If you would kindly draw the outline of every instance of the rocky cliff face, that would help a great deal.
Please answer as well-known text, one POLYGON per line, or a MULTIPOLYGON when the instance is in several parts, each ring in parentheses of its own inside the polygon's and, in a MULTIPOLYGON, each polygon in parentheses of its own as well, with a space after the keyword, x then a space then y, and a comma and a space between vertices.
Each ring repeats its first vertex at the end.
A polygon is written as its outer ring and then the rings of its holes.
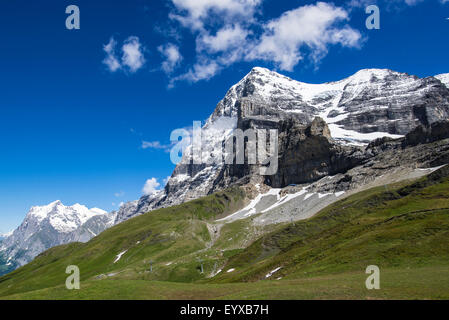
POLYGON ((320 118, 315 118, 311 124, 307 126, 301 125, 292 120, 282 121, 279 125, 279 168, 276 174, 265 178, 265 182, 275 188, 281 188, 293 184, 301 184, 316 181, 326 176, 344 172, 360 164, 365 159, 362 148, 355 146, 347 146, 336 143, 331 137, 328 126, 324 120, 320 118))
POLYGON ((313 181, 328 175, 342 172, 364 161, 363 149, 371 142, 379 138, 400 138, 420 125, 428 126, 435 122, 449 118, 449 90, 447 86, 447 74, 421 79, 415 76, 388 70, 370 69, 362 70, 350 77, 340 81, 322 84, 310 84, 299 82, 263 68, 254 68, 251 72, 229 90, 205 124, 202 131, 202 164, 194 164, 187 155, 192 153, 192 147, 187 148, 183 159, 174 171, 165 189, 154 195, 144 197, 134 203, 126 205, 118 211, 116 223, 131 217, 161 207, 169 206, 203 196, 243 179, 247 181, 262 182, 274 187, 282 187, 286 185, 313 181), (227 165, 222 162, 224 142, 231 137, 235 129, 277 129, 279 133, 279 170, 275 175, 261 176, 257 174, 260 165, 227 165))

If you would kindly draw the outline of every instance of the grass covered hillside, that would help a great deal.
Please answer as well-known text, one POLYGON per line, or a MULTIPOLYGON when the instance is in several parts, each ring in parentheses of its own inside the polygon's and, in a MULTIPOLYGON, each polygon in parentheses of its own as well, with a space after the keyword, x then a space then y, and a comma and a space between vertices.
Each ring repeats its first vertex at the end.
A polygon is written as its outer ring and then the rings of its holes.
MULTIPOLYGON (((224 273, 213 281, 226 282, 256 281, 264 279, 270 271, 280 268, 273 277, 287 279, 292 279, 314 275, 324 275, 363 270, 369 265, 377 265, 382 268, 403 268, 408 269, 435 266, 449 267, 449 165, 413 183, 402 183, 380 187, 356 194, 329 206, 311 219, 291 224, 260 238, 245 250, 230 259, 227 268, 236 269, 231 273, 224 273)), ((449 273, 445 280, 449 294, 449 273)))
POLYGON ((77 265, 81 272, 81 280, 110 278, 115 275, 126 278, 136 278, 155 277, 165 280, 190 282, 204 277, 197 270, 198 265, 197 256, 191 255, 207 248, 212 238, 208 228, 208 222, 229 214, 243 207, 245 203, 244 193, 238 186, 225 191, 221 192, 177 206, 157 210, 134 218, 108 229, 87 243, 73 243, 52 248, 41 254, 30 263, 19 269, 0 278, 0 296, 15 293, 39 289, 64 284, 67 276, 65 270, 67 265, 77 265), (154 265, 155 273, 149 273, 150 261, 154 265), (177 259, 176 264, 169 264, 177 259), (123 253, 118 260, 119 253, 123 253))
POLYGON ((85 244, 76 243, 54 248, 42 254, 29 264, 5 276, 0 278, 0 299, 247 299, 344 299, 348 298, 367 299, 385 298, 404 299, 449 299, 449 165, 421 179, 371 189, 345 198, 328 207, 312 218, 286 225, 272 226, 263 231, 253 228, 249 219, 226 224, 217 232, 215 220, 244 206, 245 195, 239 187, 174 207, 155 211, 138 217, 111 228, 85 244), (71 264, 79 265, 81 272, 81 290, 70 291, 65 288, 65 267, 71 264), (381 269, 381 290, 367 290, 365 286, 365 267, 375 264, 381 269), (154 269, 149 273, 150 260, 154 269))

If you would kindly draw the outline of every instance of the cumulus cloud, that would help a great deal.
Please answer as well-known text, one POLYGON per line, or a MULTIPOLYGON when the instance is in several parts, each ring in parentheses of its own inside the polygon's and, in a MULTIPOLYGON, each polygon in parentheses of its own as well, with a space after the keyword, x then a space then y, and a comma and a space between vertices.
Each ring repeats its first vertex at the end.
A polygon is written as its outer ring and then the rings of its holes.
POLYGON ((109 71, 114 72, 121 68, 120 62, 118 60, 115 51, 117 43, 111 36, 109 43, 103 46, 103 50, 105 51, 106 55, 105 60, 104 58, 103 62, 107 67, 109 71))
POLYGON ((164 72, 168 74, 172 73, 175 69, 177 67, 178 67, 183 58, 179 51, 179 49, 176 45, 169 43, 161 47, 160 45, 158 48, 159 53, 160 52, 164 59, 164 60, 161 67, 164 72))
POLYGON ((205 60, 195 63, 192 68, 189 69, 187 73, 178 76, 171 79, 169 87, 173 87, 176 82, 184 80, 191 82, 197 82, 201 80, 209 80, 219 72, 221 68, 217 62, 210 59, 205 59, 205 60))
POLYGON ((316 65, 325 56, 332 45, 339 45, 343 47, 355 48, 361 45, 362 37, 359 31, 352 28, 347 24, 349 20, 349 9, 322 2, 311 5, 302 6, 284 13, 279 18, 265 22, 257 21, 256 16, 257 8, 261 1, 228 0, 224 1, 207 0, 191 1, 171 0, 182 15, 174 17, 185 27, 189 27, 196 39, 196 60, 186 73, 171 78, 171 87, 177 81, 185 80, 192 82, 211 79, 223 69, 235 63, 243 61, 264 61, 272 63, 281 69, 291 71, 302 60, 307 57, 316 65), (217 12, 222 13, 218 20, 214 19, 217 12))
POLYGON ((317 62, 327 54, 329 45, 338 44, 347 47, 355 47, 360 44, 361 36, 359 31, 353 29, 347 25, 339 26, 339 22, 348 20, 348 14, 345 10, 323 2, 320 2, 315 5, 308 5, 286 12, 279 18, 268 22, 264 27, 265 30, 258 44, 254 47, 246 58, 248 60, 257 60, 257 59, 276 62, 280 69, 291 71, 303 57, 302 48, 310 49, 312 58, 317 62))
POLYGON ((224 20, 228 22, 238 20, 248 20, 252 19, 255 12, 262 0, 171 0, 176 9, 176 12, 170 14, 170 18, 179 21, 184 27, 188 27, 193 31, 203 30, 208 21, 213 15, 215 23, 218 20, 224 20))
POLYGON ((215 53, 227 51, 227 50, 242 46, 248 35, 249 31, 243 28, 238 24, 236 25, 226 26, 217 31, 215 35, 211 35, 207 32, 199 36, 196 41, 196 48, 198 52, 205 51, 211 53, 215 53))
POLYGON ((103 51, 107 54, 103 62, 107 68, 111 72, 115 72, 121 70, 129 72, 134 73, 143 67, 145 60, 143 51, 143 47, 140 42, 138 37, 132 36, 126 39, 123 44, 120 51, 121 53, 121 59, 119 59, 116 50, 117 45, 117 41, 111 36, 109 43, 103 46, 103 51))
MULTIPOLYGON (((264 22, 260 14, 262 0, 171 0, 170 26, 164 29, 164 35, 177 42, 181 39, 179 28, 184 28, 190 32, 195 39, 194 61, 179 74, 174 74, 184 60, 178 46, 169 42, 156 48, 162 56, 160 69, 169 76, 171 88, 178 81, 196 82, 210 79, 227 67, 235 63, 242 62, 264 61, 273 65, 282 70, 291 71, 302 61, 311 61, 316 67, 334 45, 349 48, 359 48, 363 42, 361 33, 349 25, 349 15, 353 9, 375 4, 382 4, 388 7, 414 6, 425 0, 347 0, 339 6, 330 3, 322 2, 301 6, 283 13, 277 18, 264 22)), ((103 62, 110 72, 120 71, 135 73, 147 63, 144 54, 145 50, 138 37, 130 36, 119 48, 117 41, 112 37, 103 48, 106 56, 103 62)), ((143 142, 143 148, 163 148, 158 146, 143 142)), ((435 0, 443 4, 449 3, 449 0, 435 0)))
POLYGON ((145 62, 145 58, 144 58, 142 46, 139 41, 139 37, 132 36, 126 39, 122 47, 123 56, 122 57, 122 65, 128 67, 130 71, 134 73, 138 70, 143 66, 145 62))
POLYGON ((196 39, 196 62, 185 73, 171 78, 170 87, 177 81, 186 80, 190 82, 195 82, 212 78, 226 66, 238 60, 242 60, 241 49, 237 49, 237 46, 241 48, 249 31, 249 26, 255 23, 255 15, 262 0, 171 0, 175 10, 168 16, 173 20, 179 22, 181 26, 186 28, 192 32, 196 39))
POLYGON ((147 180, 142 190, 142 191, 144 195, 151 195, 159 191, 160 184, 155 177, 147 180))

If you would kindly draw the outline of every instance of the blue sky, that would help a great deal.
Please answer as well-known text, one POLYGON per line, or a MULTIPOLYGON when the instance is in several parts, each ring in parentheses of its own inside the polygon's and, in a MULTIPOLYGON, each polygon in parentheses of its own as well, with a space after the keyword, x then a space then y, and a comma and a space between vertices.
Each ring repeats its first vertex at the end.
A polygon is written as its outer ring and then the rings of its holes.
POLYGON ((19 225, 29 208, 34 205, 43 205, 58 199, 67 205, 79 203, 108 210, 116 209, 120 202, 140 198, 146 180, 155 177, 161 186, 174 167, 162 146, 168 144, 171 130, 191 126, 193 121, 206 119, 230 86, 237 82, 255 66, 268 67, 300 81, 316 83, 341 79, 363 68, 389 68, 423 77, 448 72, 449 0, 417 0, 376 1, 352 0, 331 2, 271 0, 225 0, 111 1, 55 0, 31 1, 15 0, 0 3, 0 149, 0 232, 5 232, 19 225), (381 30, 366 30, 365 6, 375 3, 380 7, 381 30), (80 8, 80 30, 67 30, 65 8, 73 3, 80 8))

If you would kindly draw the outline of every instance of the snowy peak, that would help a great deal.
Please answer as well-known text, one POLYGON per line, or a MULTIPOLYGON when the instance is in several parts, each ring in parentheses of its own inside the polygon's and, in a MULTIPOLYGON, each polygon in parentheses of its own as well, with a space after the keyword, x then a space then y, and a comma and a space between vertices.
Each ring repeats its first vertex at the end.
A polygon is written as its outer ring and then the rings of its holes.
POLYGON ((52 247, 72 242, 86 242, 106 229, 113 225, 115 216, 107 213, 106 211, 96 208, 88 209, 85 205, 76 204, 69 206, 65 206, 61 201, 57 200, 47 205, 41 206, 33 206, 29 211, 21 225, 5 237, 0 243, 0 251, 8 259, 9 267, 15 267, 21 266, 29 262, 42 252, 52 247))
POLYGON ((322 118, 329 124, 332 137, 344 144, 366 144, 376 138, 385 136, 394 137, 403 136, 421 124, 427 124, 446 118, 449 114, 449 90, 442 88, 438 79, 445 84, 449 82, 447 73, 435 77, 421 78, 411 75, 386 69, 363 69, 348 77, 338 81, 319 84, 313 84, 297 81, 265 68, 254 67, 244 78, 231 88, 220 102, 208 122, 214 122, 222 116, 261 119, 276 121, 293 118, 304 124, 308 124, 317 116, 322 118))
POLYGON ((449 73, 444 74, 436 75, 435 78, 436 78, 442 82, 445 86, 449 88, 449 73))
POLYGON ((222 116, 237 116, 237 109, 236 102, 243 98, 249 98, 256 101, 270 105, 274 105, 278 108, 289 112, 310 114, 307 120, 313 119, 313 114, 318 115, 315 109, 321 107, 326 104, 328 106, 331 101, 332 106, 337 106, 340 101, 340 97, 347 87, 352 87, 353 97, 357 94, 362 92, 364 88, 370 86, 377 81, 384 81, 390 78, 400 78, 404 79, 415 80, 415 77, 385 69, 364 69, 347 78, 337 81, 318 84, 314 84, 297 81, 273 71, 260 67, 254 67, 246 76, 229 90, 224 98, 218 105, 213 117, 222 116))
POLYGON ((60 232, 68 233, 73 231, 93 217, 99 215, 104 215, 108 212, 97 208, 88 209, 85 205, 76 204, 69 206, 64 206, 60 199, 44 206, 35 206, 30 209, 26 219, 36 219, 38 223, 39 223, 47 219, 53 228, 60 232))

